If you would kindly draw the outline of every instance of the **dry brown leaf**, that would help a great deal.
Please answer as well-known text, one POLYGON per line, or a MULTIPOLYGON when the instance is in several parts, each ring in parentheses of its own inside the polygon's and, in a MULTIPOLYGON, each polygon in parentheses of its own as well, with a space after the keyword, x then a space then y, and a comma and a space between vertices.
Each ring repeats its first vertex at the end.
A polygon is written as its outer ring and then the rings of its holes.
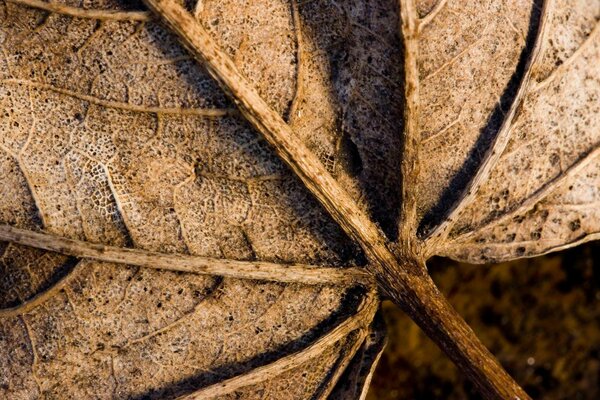
MULTIPOLYGON (((180 396, 201 387, 213 395, 262 393, 261 397, 280 398, 284 389, 292 399, 326 395, 364 340, 377 304, 372 292, 357 288, 351 271, 313 271, 310 267, 249 263, 229 265, 227 259, 315 263, 341 267, 353 263, 351 246, 258 136, 235 114, 219 89, 167 31, 144 14, 128 11, 119 19, 103 10, 123 8, 117 4, 94 4, 95 15, 88 10, 40 4, 2 4, 2 123, 2 223, 73 239, 70 257, 12 243, 3 245, 2 254, 2 393, 0 397, 116 398, 180 396), (182 271, 183 260, 166 258, 163 262, 144 253, 119 255, 119 247, 226 259, 188 259, 188 271, 216 268, 208 275, 149 269, 142 266, 182 271), (114 259, 105 249, 91 261, 87 242, 116 246, 114 259), (260 281, 243 279, 242 269, 252 278, 267 278, 260 281), (307 274, 315 279, 310 285, 302 282, 307 274), (291 278, 296 267, 299 279, 291 278), (260 369, 271 368, 270 376, 260 369)), ((293 96, 295 65, 291 15, 279 4, 281 25, 271 29, 285 33, 264 44, 259 55, 239 52, 240 61, 265 89, 263 95, 284 112, 293 96), (258 58, 273 52, 282 62, 258 58)), ((239 37, 249 36, 252 28, 236 22, 239 37)), ((61 242, 49 250, 64 251, 67 245, 61 242)), ((35 237, 32 242, 39 248, 45 237, 35 237)))
POLYGON ((599 121, 598 1, 499 1, 484 2, 388 0, 359 1, 209 0, 146 0, 153 13, 140 4, 115 0, 84 2, 9 0, 0 4, 0 199, 0 307, 0 396, 12 398, 363 398, 384 341, 381 324, 372 324, 381 294, 389 296, 408 312, 490 398, 526 397, 438 292, 425 271, 426 258, 439 254, 476 263, 532 256, 593 239, 598 229, 596 164, 599 121))

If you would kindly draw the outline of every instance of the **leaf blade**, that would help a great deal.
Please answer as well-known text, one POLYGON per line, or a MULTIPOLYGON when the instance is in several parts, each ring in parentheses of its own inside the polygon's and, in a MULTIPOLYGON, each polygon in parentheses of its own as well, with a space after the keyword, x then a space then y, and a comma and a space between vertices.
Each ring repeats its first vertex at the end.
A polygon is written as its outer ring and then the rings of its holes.
MULTIPOLYGON (((233 279, 246 265, 252 272, 257 264, 284 267, 275 261, 340 265, 350 258, 340 234, 276 159, 235 114, 213 110, 229 110, 230 104, 166 31, 152 21, 108 18, 104 9, 46 13, 3 2, 10 12, 2 14, 2 37, 16 42, 3 42, 2 79, 32 79, 37 86, 2 83, 0 97, 12 114, 2 121, 0 139, 10 150, 5 157, 21 157, 33 180, 29 186, 38 201, 26 200, 24 178, 17 177, 13 163, 2 165, 1 181, 9 183, 0 211, 1 222, 23 229, 42 229, 54 235, 56 251, 66 243, 90 250, 90 242, 116 247, 113 254, 123 254, 129 246, 141 253, 158 252, 166 257, 162 263, 169 268, 183 252, 191 260, 206 262, 206 256, 228 258, 232 278, 203 277, 193 274, 110 264, 108 259, 80 261, 70 280, 51 287, 40 299, 0 319, 4 348, 27 348, 23 354, 1 353, 0 369, 9 382, 0 393, 9 397, 22 394, 88 397, 93 393, 115 398, 147 395, 151 397, 175 396, 234 376, 303 349, 352 315, 352 307, 363 298, 363 292, 322 285, 329 273, 310 272, 318 284, 272 283, 233 279), (161 87, 144 84, 151 77, 162 76, 161 87), (44 223, 31 225, 39 211, 44 223), (34 204, 23 212, 15 205, 34 204), (199 155, 192 149, 207 150, 199 155), (58 380, 71 384, 58 386, 58 380)), ((328 368, 327 360, 341 358, 337 349, 326 356, 318 355, 315 362, 328 368)), ((11 263, 2 272, 2 278, 12 279, 11 263)), ((354 346, 344 347, 345 357, 354 351, 354 346)), ((281 278, 289 280, 288 270, 281 270, 281 278)), ((344 281, 349 275, 332 271, 344 281)))
POLYGON ((470 208, 467 216, 452 235, 457 244, 453 256, 480 262, 484 259, 499 260, 538 255, 568 247, 594 238, 597 224, 592 208, 585 210, 583 204, 593 204, 595 198, 592 189, 596 185, 593 171, 596 163, 597 146, 596 142, 593 98, 597 90, 597 83, 592 79, 582 82, 582 77, 592 77, 597 75, 592 59, 597 54, 598 30, 596 5, 582 3, 578 7, 558 6, 551 23, 553 32, 560 28, 571 32, 563 35, 571 40, 564 51, 556 46, 556 33, 545 42, 545 54, 534 75, 536 83, 528 93, 521 115, 517 118, 513 127, 513 138, 502 155, 502 162, 492 172, 489 180, 482 188, 479 199, 470 208), (494 214, 482 203, 497 198, 494 214), (574 21, 573 25, 563 25, 566 14, 574 21), (568 204, 580 204, 580 213, 570 208, 568 204), (585 126, 579 123, 579 115, 585 115, 585 126), (565 76, 562 80, 557 79, 557 74, 565 76), (507 170, 507 165, 513 165, 513 170, 507 170))

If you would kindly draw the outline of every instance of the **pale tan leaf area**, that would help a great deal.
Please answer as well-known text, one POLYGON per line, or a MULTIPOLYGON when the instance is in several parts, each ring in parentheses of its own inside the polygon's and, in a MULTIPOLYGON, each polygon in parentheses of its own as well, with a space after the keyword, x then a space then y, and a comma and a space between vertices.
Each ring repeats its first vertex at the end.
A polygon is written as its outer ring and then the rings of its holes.
POLYGON ((535 256, 595 239, 600 231, 598 162, 600 139, 600 3, 596 0, 496 0, 487 2, 391 0, 144 0, 0 0, 0 398, 15 399, 364 399, 386 339, 379 307, 385 297, 403 309, 448 355, 486 398, 528 398, 445 299, 428 275, 425 261, 436 254, 475 264, 535 256))

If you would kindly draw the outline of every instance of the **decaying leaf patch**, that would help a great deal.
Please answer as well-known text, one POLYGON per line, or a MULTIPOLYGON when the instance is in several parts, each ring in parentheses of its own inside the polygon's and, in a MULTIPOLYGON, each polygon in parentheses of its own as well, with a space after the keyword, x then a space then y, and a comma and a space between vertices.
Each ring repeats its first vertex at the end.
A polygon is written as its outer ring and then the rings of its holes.
POLYGON ((381 296, 391 297, 435 340, 489 398, 527 398, 433 285, 424 267, 429 256, 442 255, 471 262, 484 262, 536 255, 595 239, 599 227, 595 210, 597 186, 600 4, 596 1, 496 1, 479 3, 439 0, 304 1, 271 0, 178 2, 174 0, 147 0, 145 5, 117 0, 71 1, 7 0, 0 3, 0 307, 0 395, 10 398, 363 398, 384 342, 383 328, 375 317, 381 296))

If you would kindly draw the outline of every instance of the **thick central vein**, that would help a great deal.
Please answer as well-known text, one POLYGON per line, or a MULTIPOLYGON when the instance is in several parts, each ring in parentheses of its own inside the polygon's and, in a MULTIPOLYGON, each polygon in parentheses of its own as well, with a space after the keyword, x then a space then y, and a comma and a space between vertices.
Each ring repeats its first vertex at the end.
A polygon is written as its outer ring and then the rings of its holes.
POLYGON ((383 233, 326 169, 314 153, 309 150, 278 113, 273 110, 261 97, 257 91, 239 71, 232 60, 222 51, 209 34, 183 7, 171 0, 147 0, 146 3, 160 15, 171 29, 179 36, 183 43, 204 66, 210 74, 233 99, 243 114, 274 148, 278 155, 282 158, 351 238, 359 242, 370 260, 375 273, 381 278, 397 276, 402 273, 398 261, 388 246, 388 242, 383 233))

